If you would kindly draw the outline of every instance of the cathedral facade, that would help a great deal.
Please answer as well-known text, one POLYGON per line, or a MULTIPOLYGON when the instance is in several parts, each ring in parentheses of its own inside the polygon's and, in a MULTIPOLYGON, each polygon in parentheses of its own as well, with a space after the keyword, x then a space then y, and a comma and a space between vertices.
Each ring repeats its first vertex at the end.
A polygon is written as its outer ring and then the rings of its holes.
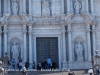
POLYGON ((67 68, 74 69, 87 69, 91 67, 92 65, 92 58, 95 54, 95 50, 100 50, 100 9, 99 11, 100 5, 100 0, 0 0, 0 57, 4 57, 5 56, 5 52, 7 52, 9 57, 9 60, 16 59, 18 62, 18 58, 22 58, 23 62, 23 66, 26 61, 27 61, 31 64, 33 61, 37 66, 37 63, 43 63, 49 56, 51 59, 53 64, 54 62, 56 66, 56 68, 63 69, 69 69, 67 68))

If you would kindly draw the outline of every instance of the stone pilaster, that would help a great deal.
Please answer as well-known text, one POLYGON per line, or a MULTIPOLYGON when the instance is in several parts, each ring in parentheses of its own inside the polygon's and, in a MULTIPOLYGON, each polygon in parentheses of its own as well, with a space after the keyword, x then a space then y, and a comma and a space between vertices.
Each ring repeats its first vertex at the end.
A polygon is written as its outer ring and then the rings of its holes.
POLYGON ((82 0, 82 13, 86 12, 85 11, 85 7, 84 9, 85 5, 85 0, 82 0))
POLYGON ((29 12, 28 16, 30 21, 32 21, 32 0, 29 0, 29 12))
POLYGON ((23 14, 26 14, 26 0, 23 0, 23 14))
POLYGON ((1 15, 1 0, 0 1, 0 17, 1 15))
POLYGON ((67 0, 67 14, 71 13, 70 12, 70 0, 67 0))
POLYGON ((21 15, 22 11, 23 13, 22 9, 23 5, 22 7, 23 3, 22 0, 20 0, 20 10, 19 10, 21 15))
POLYGON ((33 22, 30 22, 28 26, 28 28, 29 32, 28 30, 29 36, 29 62, 32 63, 32 28, 33 22))
POLYGON ((33 63, 32 54, 32 28, 33 22, 30 22, 28 26, 29 32, 28 30, 29 36, 29 58, 30 68, 32 68, 32 61, 33 63))
POLYGON ((7 47, 8 49, 7 45, 7 41, 8 43, 7 39, 7 35, 8 31, 7 27, 8 23, 4 23, 4 31, 3 29, 4 37, 4 53, 7 52, 7 47))
POLYGON ((62 14, 64 14, 64 0, 61 0, 62 5, 61 3, 62 7, 62 14))
POLYGON ((69 62, 72 62, 72 42, 71 44, 72 40, 71 37, 72 33, 71 35, 72 30, 71 27, 72 22, 67 22, 68 26, 67 33, 68 31, 68 44, 69 56, 69 62))
POLYGON ((91 48, 90 35, 90 30, 91 32, 90 27, 90 23, 92 22, 87 22, 86 25, 87 23, 86 27, 87 25, 86 33, 87 31, 87 45, 88 57, 88 61, 91 61, 91 48))
POLYGON ((91 7, 91 14, 94 14, 94 10, 93 5, 94 7, 93 2, 93 0, 90 0, 91 5, 90 3, 91 7))
POLYGON ((4 14, 7 13, 7 0, 4 0, 4 14))
POLYGON ((56 14, 56 12, 55 9, 56 11, 55 6, 55 0, 52 0, 52 16, 55 16, 56 14))
POLYGON ((62 28, 62 33, 63 43, 62 47, 63 45, 63 68, 66 68, 67 67, 66 54, 66 45, 65 36, 66 30, 65 29, 65 25, 63 25, 62 28))
POLYGON ((2 34, 1 36, 2 32, 2 27, 0 25, 0 59, 2 56, 2 49, 1 51, 2 47, 1 49, 2 45, 2 40, 1 42, 2 38, 1 40, 2 34))
POLYGON ((24 48, 23 46, 24 58, 24 62, 28 61, 25 59, 27 59, 27 55, 26 50, 27 49, 26 46, 27 46, 26 43, 26 34, 27 30, 26 29, 26 24, 28 23, 22 23, 23 25, 23 44, 24 48))
POLYGON ((74 12, 73 9, 73 2, 72 1, 74 0, 70 0, 70 10, 71 8, 70 12, 73 13, 74 12))
POLYGON ((88 0, 85 0, 86 8, 86 13, 89 13, 89 7, 88 0))
POLYGON ((96 44, 96 26, 95 28, 96 23, 95 20, 92 24, 92 34, 93 46, 93 56, 95 56, 96 44))
POLYGON ((40 18, 41 14, 41 0, 38 0, 38 12, 37 16, 39 16, 40 18))
POLYGON ((11 12, 10 1, 11 0, 8 0, 8 11, 9 15, 11 12))

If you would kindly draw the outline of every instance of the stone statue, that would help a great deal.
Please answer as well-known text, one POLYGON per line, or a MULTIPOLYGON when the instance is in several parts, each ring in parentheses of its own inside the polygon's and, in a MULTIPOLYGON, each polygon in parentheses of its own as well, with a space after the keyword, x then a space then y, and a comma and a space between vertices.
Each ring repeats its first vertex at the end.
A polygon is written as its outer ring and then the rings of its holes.
POLYGON ((75 52, 77 56, 77 61, 83 61, 83 47, 80 42, 78 42, 75 47, 75 52))
POLYGON ((16 1, 12 1, 12 11, 13 15, 17 15, 18 11, 18 5, 16 1))
POLYGON ((12 59, 18 59, 20 50, 19 51, 19 46, 14 42, 11 49, 12 57, 12 59))
POLYGON ((76 0, 75 5, 74 3, 75 14, 79 14, 80 12, 81 6, 80 2, 77 1, 79 0, 76 0))
POLYGON ((50 12, 49 1, 43 0, 42 5, 42 16, 50 16, 50 12))

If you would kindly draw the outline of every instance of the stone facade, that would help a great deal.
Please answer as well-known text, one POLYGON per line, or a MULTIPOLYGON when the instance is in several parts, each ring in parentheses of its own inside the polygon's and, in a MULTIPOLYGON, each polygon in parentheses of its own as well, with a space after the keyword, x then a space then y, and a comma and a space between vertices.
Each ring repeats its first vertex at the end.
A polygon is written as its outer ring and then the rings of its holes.
POLYGON ((4 57, 5 56, 4 53, 7 52, 9 56, 9 60, 11 61, 13 57, 14 58, 21 57, 23 60, 23 65, 28 59, 29 63, 32 63, 34 61, 37 66, 37 43, 37 37, 49 37, 47 38, 53 37, 57 37, 58 39, 58 53, 57 51, 58 57, 58 68, 61 69, 69 69, 67 68, 74 69, 87 69, 91 67, 92 65, 91 60, 92 62, 92 56, 96 55, 95 54, 95 50, 97 49, 100 50, 100 25, 100 9, 99 11, 100 5, 100 1, 98 0, 0 0, 0 57, 4 57))

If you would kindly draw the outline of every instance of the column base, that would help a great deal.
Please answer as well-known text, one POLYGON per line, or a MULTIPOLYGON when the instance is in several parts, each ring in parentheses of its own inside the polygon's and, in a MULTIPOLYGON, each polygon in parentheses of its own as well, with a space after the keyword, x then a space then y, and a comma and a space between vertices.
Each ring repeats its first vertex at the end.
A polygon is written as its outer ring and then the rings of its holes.
POLYGON ((67 61, 63 61, 63 68, 61 69, 66 70, 68 69, 68 66, 67 61))

